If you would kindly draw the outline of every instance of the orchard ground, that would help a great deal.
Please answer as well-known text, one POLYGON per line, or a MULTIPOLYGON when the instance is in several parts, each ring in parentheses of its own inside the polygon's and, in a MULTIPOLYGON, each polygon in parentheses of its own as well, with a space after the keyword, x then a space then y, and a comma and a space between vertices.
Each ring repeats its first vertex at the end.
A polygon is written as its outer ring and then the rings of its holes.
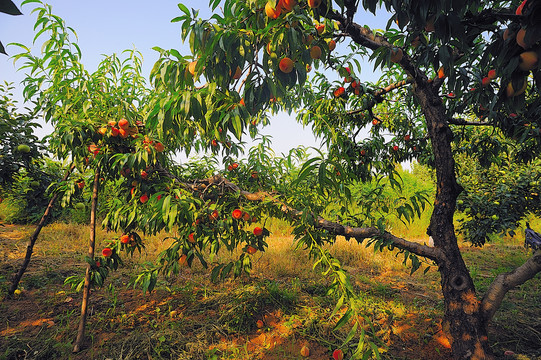
MULTIPOLYGON (((168 279, 160 278, 157 289, 148 295, 128 286, 131 277, 145 261, 152 260, 167 244, 161 240, 167 236, 145 237, 146 251, 126 261, 119 271, 111 273, 104 288, 93 290, 90 299, 87 338, 83 352, 71 354, 80 312, 81 295, 64 284, 64 278, 73 275, 83 276, 89 230, 87 226, 55 223, 45 227, 38 240, 30 266, 21 283, 22 292, 12 299, 6 297, 8 280, 21 263, 33 226, 0 225, 0 281, 2 300, 0 307, 0 359, 7 359, 235 359, 301 359, 300 349, 305 345, 311 349, 309 359, 331 359, 333 349, 341 347, 349 358, 353 350, 341 345, 349 329, 332 330, 338 317, 329 317, 337 300, 326 295, 329 281, 315 270, 303 251, 293 251, 293 240, 287 229, 275 224, 267 252, 254 254, 254 268, 251 276, 214 284, 210 280, 210 271, 197 266, 183 269, 178 277, 168 279)), ((442 298, 438 275, 434 266, 426 273, 420 270, 410 276, 408 267, 402 266, 402 258, 389 252, 380 253, 340 238, 329 250, 346 266, 357 292, 361 293, 366 314, 372 321, 373 328, 366 322, 366 332, 376 334, 383 359, 450 359, 449 345, 441 332, 442 298)), ((541 280, 538 276, 507 295, 490 328, 493 351, 502 359, 541 359, 541 280)), ((528 252, 522 245, 523 237, 497 241, 481 249, 462 244, 465 259, 474 275, 477 287, 482 293, 497 273, 509 271, 528 258, 528 252)), ((100 250, 112 235, 100 230, 98 234, 100 250)))

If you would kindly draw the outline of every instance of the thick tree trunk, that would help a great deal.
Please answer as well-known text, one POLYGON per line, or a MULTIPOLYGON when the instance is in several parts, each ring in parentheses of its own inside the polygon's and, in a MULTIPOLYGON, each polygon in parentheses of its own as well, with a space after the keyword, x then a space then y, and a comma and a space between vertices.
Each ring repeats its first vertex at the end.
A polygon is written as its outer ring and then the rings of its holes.
POLYGON ((443 327, 449 339, 453 355, 457 359, 490 359, 486 323, 482 321, 480 303, 477 297, 473 281, 463 260, 457 241, 453 221, 457 197, 462 190, 456 181, 454 160, 451 149, 452 133, 448 125, 444 108, 436 91, 425 79, 418 79, 416 86, 416 95, 420 102, 425 116, 429 135, 434 152, 437 184, 434 209, 428 231, 434 240, 434 246, 442 250, 444 255, 438 262, 445 308, 443 327))
MULTIPOLYGON (((53 207, 58 195, 59 194, 55 193, 50 200, 46 209, 37 226, 29 240, 25 257, 23 262, 18 272, 14 276, 8 292, 9 295, 13 295, 18 286, 20 281, 26 270, 30 262, 34 247, 38 237, 42 229, 46 224, 50 216, 53 207)), ((66 181, 73 170, 75 166, 72 164, 66 173, 62 180, 62 181, 66 181)))
MULTIPOLYGON (((84 283, 80 322, 79 323, 77 336, 73 350, 74 353, 79 352, 82 346, 84 336, 87 314, 88 302, 90 291, 91 264, 87 264, 87 265, 84 283)), ((96 221, 97 204, 100 172, 98 167, 95 172, 92 197, 91 207, 90 230, 90 235, 88 256, 91 260, 94 258, 96 221)))

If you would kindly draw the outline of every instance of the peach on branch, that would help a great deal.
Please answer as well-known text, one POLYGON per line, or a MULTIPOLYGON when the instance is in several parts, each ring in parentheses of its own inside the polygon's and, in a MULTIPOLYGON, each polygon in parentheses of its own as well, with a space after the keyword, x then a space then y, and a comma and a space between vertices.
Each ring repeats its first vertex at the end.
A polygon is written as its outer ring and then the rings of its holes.
POLYGON ((156 142, 154 146, 155 150, 158 152, 163 152, 165 149, 164 145, 162 143, 158 142, 156 142))
POLYGON ((294 67, 294 63, 293 60, 288 57, 285 57, 281 59, 279 65, 280 70, 285 73, 291 73, 294 67))
POLYGON ((279 3, 279 4, 284 12, 288 12, 292 11, 293 7, 297 4, 297 0, 280 0, 279 3))
POLYGON ((519 89, 515 89, 512 82, 509 82, 506 88, 506 95, 509 97, 514 97, 520 95, 524 93, 527 87, 528 83, 526 78, 523 78, 519 83, 519 89))
POLYGON ((533 51, 527 51, 520 54, 519 57, 520 58, 519 69, 523 71, 529 71, 535 69, 538 65, 538 56, 537 52, 533 51))
POLYGON ((256 248, 252 246, 248 245, 246 248, 246 252, 251 255, 255 254, 257 252, 257 248, 256 248))
POLYGON ((336 43, 335 40, 331 39, 328 43, 328 45, 329 51, 333 51, 336 47, 336 43))
POLYGON ((308 4, 310 8, 318 8, 321 4, 322 0, 308 0, 308 4))
POLYGON ((310 50, 310 57, 313 59, 320 59, 322 54, 322 51, 320 47, 316 45, 314 46, 312 46, 310 50))
POLYGON ((232 213, 232 217, 237 220, 240 220, 242 218, 243 214, 241 210, 239 209, 234 209, 232 213))
POLYGON ((268 17, 272 19, 276 19, 280 16, 281 12, 281 7, 279 6, 274 7, 272 3, 270 1, 266 3, 265 8, 265 12, 268 17))
POLYGON ((147 194, 145 194, 147 193, 143 194, 140 198, 141 203, 143 203, 143 204, 147 202, 149 198, 147 194))
POLYGON ((121 119, 120 119, 118 123, 118 127, 121 129, 127 130, 129 126, 129 123, 127 119, 123 118, 121 119))
POLYGON ((188 64, 188 69, 189 73, 193 76, 195 75, 195 70, 197 63, 197 61, 193 61, 188 64))
POLYGON ((236 69, 236 70, 233 76, 233 80, 234 78, 235 80, 240 78, 242 74, 242 70, 238 65, 236 69))

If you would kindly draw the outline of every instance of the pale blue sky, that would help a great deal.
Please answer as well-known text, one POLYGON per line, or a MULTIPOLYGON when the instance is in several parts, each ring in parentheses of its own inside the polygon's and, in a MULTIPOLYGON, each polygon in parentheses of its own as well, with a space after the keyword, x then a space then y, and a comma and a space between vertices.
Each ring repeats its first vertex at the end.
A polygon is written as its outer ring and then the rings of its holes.
MULTIPOLYGON (((82 61, 88 71, 94 71, 104 54, 119 53, 126 49, 137 48, 144 56, 144 73, 147 78, 154 63, 159 55, 151 48, 157 46, 167 49, 174 48, 185 54, 189 53, 188 47, 180 41, 180 23, 170 23, 171 19, 181 14, 177 6, 178 1, 166 0, 143 1, 139 0, 100 0, 88 1, 66 0, 50 0, 53 12, 65 20, 66 24, 74 28, 78 35, 78 42, 83 54, 82 61)), ((31 46, 34 35, 33 28, 36 16, 30 12, 35 4, 30 4, 20 7, 22 0, 13 0, 25 15, 19 16, 0 15, 0 38, 9 55, 17 50, 7 44, 16 42, 31 46)), ((272 125, 265 129, 264 133, 272 136, 274 148, 278 154, 298 145, 317 146, 318 142, 313 137, 309 129, 305 129, 285 114, 280 114, 272 121, 272 125)), ((22 98, 19 83, 24 76, 22 72, 17 72, 12 60, 6 56, 0 55, 0 82, 12 82, 16 85, 15 98, 20 102, 22 98)), ((188 0, 182 2, 189 8, 199 9, 201 18, 209 18, 211 13, 207 0, 198 1, 188 0)), ((357 18, 372 27, 384 27, 385 25, 370 13, 357 18)), ((373 66, 369 65, 365 67, 365 73, 374 82, 373 66)), ((51 130, 46 124, 40 135, 51 130)))

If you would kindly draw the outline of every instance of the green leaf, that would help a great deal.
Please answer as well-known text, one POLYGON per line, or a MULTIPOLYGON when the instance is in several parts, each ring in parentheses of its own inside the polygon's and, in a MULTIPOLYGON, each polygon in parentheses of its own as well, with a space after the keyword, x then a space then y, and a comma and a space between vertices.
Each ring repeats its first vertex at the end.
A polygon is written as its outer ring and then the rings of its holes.
POLYGON ((340 319, 335 326, 334 325, 333 331, 337 331, 339 329, 343 326, 347 324, 351 318, 353 314, 353 311, 350 309, 348 309, 340 319))

